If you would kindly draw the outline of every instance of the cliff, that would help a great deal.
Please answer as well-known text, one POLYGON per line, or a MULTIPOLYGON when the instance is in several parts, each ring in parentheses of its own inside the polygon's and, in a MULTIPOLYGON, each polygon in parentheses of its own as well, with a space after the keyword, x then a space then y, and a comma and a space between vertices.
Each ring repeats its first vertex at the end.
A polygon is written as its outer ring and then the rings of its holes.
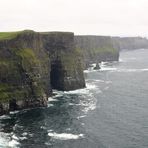
POLYGON ((113 37, 112 39, 114 43, 114 44, 118 49, 119 47, 120 52, 122 50, 128 50, 141 49, 143 48, 148 49, 148 40, 147 38, 137 37, 121 37, 123 38, 119 37, 113 37))
POLYGON ((84 62, 84 68, 86 68, 89 64, 94 63, 98 63, 102 61, 118 61, 119 55, 119 53, 118 48, 115 47, 112 38, 108 36, 75 36, 75 42, 77 51, 79 52, 84 62))
POLYGON ((52 89, 65 90, 72 90, 85 87, 85 83, 83 74, 83 70, 81 65, 81 61, 75 48, 74 41, 74 33, 60 32, 40 33, 32 31, 26 30, 26 31, 7 33, 0 33, 0 115, 14 110, 25 108, 33 107, 46 106, 48 97, 52 94, 52 89))

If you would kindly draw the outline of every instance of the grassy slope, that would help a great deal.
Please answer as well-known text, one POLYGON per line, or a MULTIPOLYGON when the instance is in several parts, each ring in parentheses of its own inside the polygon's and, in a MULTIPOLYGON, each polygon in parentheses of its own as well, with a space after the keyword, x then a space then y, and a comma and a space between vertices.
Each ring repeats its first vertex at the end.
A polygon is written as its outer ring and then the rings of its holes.
POLYGON ((22 33, 20 32, 0 32, 0 40, 7 40, 15 38, 19 33, 22 33))
POLYGON ((14 38, 18 36, 16 35, 18 35, 25 32, 35 32, 31 30, 23 30, 23 31, 9 32, 0 32, 0 41, 3 40, 9 40, 14 38))

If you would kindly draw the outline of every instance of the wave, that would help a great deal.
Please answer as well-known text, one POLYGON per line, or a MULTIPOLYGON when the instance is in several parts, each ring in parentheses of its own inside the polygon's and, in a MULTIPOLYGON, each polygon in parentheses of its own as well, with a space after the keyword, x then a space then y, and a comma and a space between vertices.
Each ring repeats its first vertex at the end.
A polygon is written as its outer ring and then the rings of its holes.
POLYGON ((117 69, 116 72, 148 72, 148 69, 146 68, 144 69, 117 69))
POLYGON ((7 147, 12 148, 16 148, 20 145, 19 140, 19 138, 15 135, 9 136, 11 135, 1 132, 0 135, 0 147, 3 148, 7 147))
POLYGON ((16 114, 20 112, 21 111, 11 111, 10 114, 16 114))
POLYGON ((48 103, 49 102, 59 101, 57 99, 53 99, 57 97, 49 97, 48 99, 48 103))
POLYGON ((81 138, 85 137, 84 136, 83 134, 79 134, 77 135, 69 133, 58 133, 52 132, 54 133, 48 133, 48 137, 49 136, 55 139, 62 140, 73 140, 71 139, 75 140, 81 138))
POLYGON ((82 71, 85 73, 91 73, 96 71, 100 71, 99 70, 89 69, 87 70, 82 71))
MULTIPOLYGON (((101 67, 100 71, 105 71, 118 72, 147 72, 148 70, 148 68, 138 69, 120 69, 113 67, 101 67)), ((93 70, 92 72, 94 72, 93 70)))
MULTIPOLYGON (((94 96, 93 91, 97 90, 97 93, 101 93, 101 91, 98 87, 94 82, 87 82, 86 84, 86 88, 80 89, 69 91, 58 91, 56 90, 52 91, 56 94, 57 94, 54 99, 52 98, 48 98, 52 101, 57 100, 55 99, 59 96, 63 96, 65 95, 67 96, 72 95, 76 95, 80 96, 80 98, 79 103, 74 103, 70 102, 69 105, 72 106, 82 106, 82 111, 84 114, 85 116, 88 112, 89 111, 95 110, 97 102, 97 100, 94 96)), ((98 80, 96 81, 100 81, 102 80, 98 80)), ((49 104, 50 106, 50 103, 49 104)))
POLYGON ((116 71, 117 69, 118 68, 106 67, 101 67, 100 71, 116 71))
POLYGON ((2 115, 1 117, 0 115, 0 120, 9 119, 10 119, 12 118, 8 115, 2 115))
POLYGON ((14 147, 17 148, 19 144, 20 145, 21 144, 17 141, 13 139, 10 141, 9 140, 8 146, 14 148, 14 147))
POLYGON ((82 110, 84 113, 85 114, 86 114, 90 111, 92 111, 96 109, 97 100, 91 92, 87 97, 89 99, 85 99, 84 97, 84 100, 80 100, 80 105, 84 107, 82 110))
POLYGON ((81 115, 83 116, 78 116, 77 119, 80 119, 86 117, 86 115, 81 115))
POLYGON ((97 89, 97 86, 94 84, 90 83, 86 83, 86 88, 80 89, 69 91, 65 91, 62 93, 69 94, 89 94, 89 91, 92 90, 97 89))

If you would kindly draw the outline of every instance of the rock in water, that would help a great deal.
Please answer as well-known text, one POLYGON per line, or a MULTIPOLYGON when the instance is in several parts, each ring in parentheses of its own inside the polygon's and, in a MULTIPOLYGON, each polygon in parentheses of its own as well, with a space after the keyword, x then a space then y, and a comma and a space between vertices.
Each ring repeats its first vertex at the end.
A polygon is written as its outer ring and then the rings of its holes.
POLYGON ((95 65, 94 70, 99 70, 100 68, 99 63, 96 63, 96 67, 95 65))

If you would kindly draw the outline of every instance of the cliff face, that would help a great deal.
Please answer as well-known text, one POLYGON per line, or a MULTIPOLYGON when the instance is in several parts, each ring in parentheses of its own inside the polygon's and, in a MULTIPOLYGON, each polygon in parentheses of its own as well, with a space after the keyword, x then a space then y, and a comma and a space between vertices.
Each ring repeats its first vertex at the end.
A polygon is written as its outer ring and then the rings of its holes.
POLYGON ((143 48, 148 49, 148 39, 140 37, 122 37, 124 38, 117 37, 113 37, 112 40, 114 41, 114 45, 118 48, 120 49, 118 50, 128 50, 141 49, 143 48))
POLYGON ((77 55, 74 44, 74 37, 73 33, 64 33, 60 32, 46 33, 38 33, 31 31, 22 31, 24 32, 10 33, 11 34, 0 33, 0 114, 13 110, 31 107, 46 106, 48 96, 51 95, 52 89, 53 88, 60 90, 71 90, 85 87, 85 84, 81 62, 77 55))
POLYGON ((90 64, 90 63, 94 63, 94 62, 98 63, 102 61, 118 61, 119 55, 119 53, 118 48, 115 47, 113 43, 113 41, 111 37, 103 36, 75 36, 75 42, 77 51, 81 54, 81 56, 84 60, 84 67, 88 67, 86 66, 90 64))

